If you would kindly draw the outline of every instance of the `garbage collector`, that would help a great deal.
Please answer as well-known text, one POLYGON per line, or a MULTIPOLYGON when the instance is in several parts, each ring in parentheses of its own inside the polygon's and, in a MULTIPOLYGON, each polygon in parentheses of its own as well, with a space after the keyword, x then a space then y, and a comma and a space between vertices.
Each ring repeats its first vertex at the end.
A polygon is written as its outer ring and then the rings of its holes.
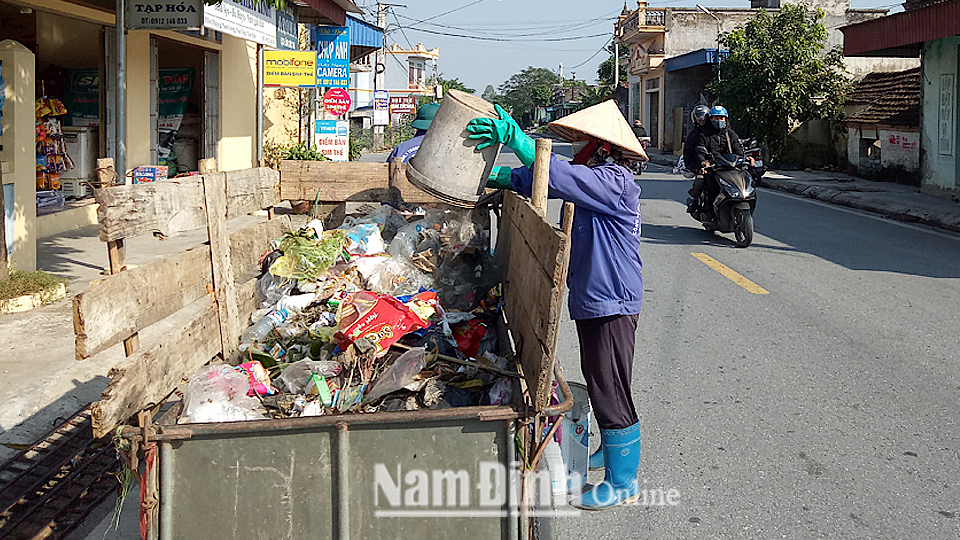
POLYGON ((428 103, 423 105, 419 108, 415 120, 410 124, 416 131, 414 137, 397 145, 388 157, 386 161, 391 162, 394 158, 399 157, 403 163, 407 163, 417 152, 436 113, 439 108, 438 103, 428 103))
MULTIPOLYGON (((641 308, 643 288, 639 250, 640 236, 639 188, 629 167, 631 161, 646 161, 647 157, 637 138, 613 101, 606 101, 551 123, 547 126, 561 138, 574 143, 575 156, 572 162, 550 155, 548 196, 576 204, 572 230, 570 264, 568 278, 570 316, 575 320, 580 346, 581 364, 593 410, 601 431, 601 448, 590 457, 590 469, 605 469, 604 481, 583 494, 573 505, 590 510, 600 510, 635 501, 639 498, 638 472, 641 443, 638 417, 631 393, 631 384, 638 316, 641 308)), ((487 183, 488 187, 510 189, 526 196, 531 195, 535 144, 500 106, 496 106, 500 119, 476 118, 468 123, 469 138, 482 140, 477 150, 498 142, 512 149, 524 165, 518 168, 496 167, 487 183)))

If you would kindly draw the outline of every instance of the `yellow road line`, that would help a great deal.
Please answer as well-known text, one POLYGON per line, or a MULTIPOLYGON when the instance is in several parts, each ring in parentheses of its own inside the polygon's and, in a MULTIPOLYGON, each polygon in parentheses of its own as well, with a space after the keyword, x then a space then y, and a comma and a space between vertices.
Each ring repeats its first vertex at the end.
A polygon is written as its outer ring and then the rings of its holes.
POLYGON ((691 253, 691 255, 699 260, 725 277, 729 279, 749 292, 755 294, 769 294, 769 292, 711 257, 703 253, 691 253))

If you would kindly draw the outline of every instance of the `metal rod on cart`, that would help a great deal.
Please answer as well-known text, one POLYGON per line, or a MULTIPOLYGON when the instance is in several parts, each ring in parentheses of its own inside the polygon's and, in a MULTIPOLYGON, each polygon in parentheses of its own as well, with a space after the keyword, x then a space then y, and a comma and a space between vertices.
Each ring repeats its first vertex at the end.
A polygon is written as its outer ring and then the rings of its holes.
POLYGON ((533 177, 531 199, 532 205, 543 214, 546 214, 549 175, 550 157, 552 150, 552 139, 541 138, 536 140, 536 148, 535 159, 533 169, 533 177))

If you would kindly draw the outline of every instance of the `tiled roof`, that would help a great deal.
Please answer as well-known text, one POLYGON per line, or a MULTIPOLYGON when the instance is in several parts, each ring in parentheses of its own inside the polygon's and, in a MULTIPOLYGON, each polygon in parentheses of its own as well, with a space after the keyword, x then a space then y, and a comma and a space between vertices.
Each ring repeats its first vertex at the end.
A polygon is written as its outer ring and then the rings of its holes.
POLYGON ((904 127, 919 128, 921 107, 921 86, 920 67, 904 71, 896 72, 870 73, 857 82, 849 98, 849 104, 867 106, 861 110, 852 114, 845 121, 849 123, 882 125, 893 127, 904 127))

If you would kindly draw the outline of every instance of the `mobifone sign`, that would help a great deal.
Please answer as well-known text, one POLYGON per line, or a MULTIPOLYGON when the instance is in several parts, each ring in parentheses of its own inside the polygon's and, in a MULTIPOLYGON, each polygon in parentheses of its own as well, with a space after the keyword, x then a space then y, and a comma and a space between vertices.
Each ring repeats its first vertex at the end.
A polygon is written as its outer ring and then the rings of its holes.
POLYGON ((264 51, 264 74, 263 87, 314 87, 316 83, 315 71, 316 67, 316 54, 311 51, 264 51))

